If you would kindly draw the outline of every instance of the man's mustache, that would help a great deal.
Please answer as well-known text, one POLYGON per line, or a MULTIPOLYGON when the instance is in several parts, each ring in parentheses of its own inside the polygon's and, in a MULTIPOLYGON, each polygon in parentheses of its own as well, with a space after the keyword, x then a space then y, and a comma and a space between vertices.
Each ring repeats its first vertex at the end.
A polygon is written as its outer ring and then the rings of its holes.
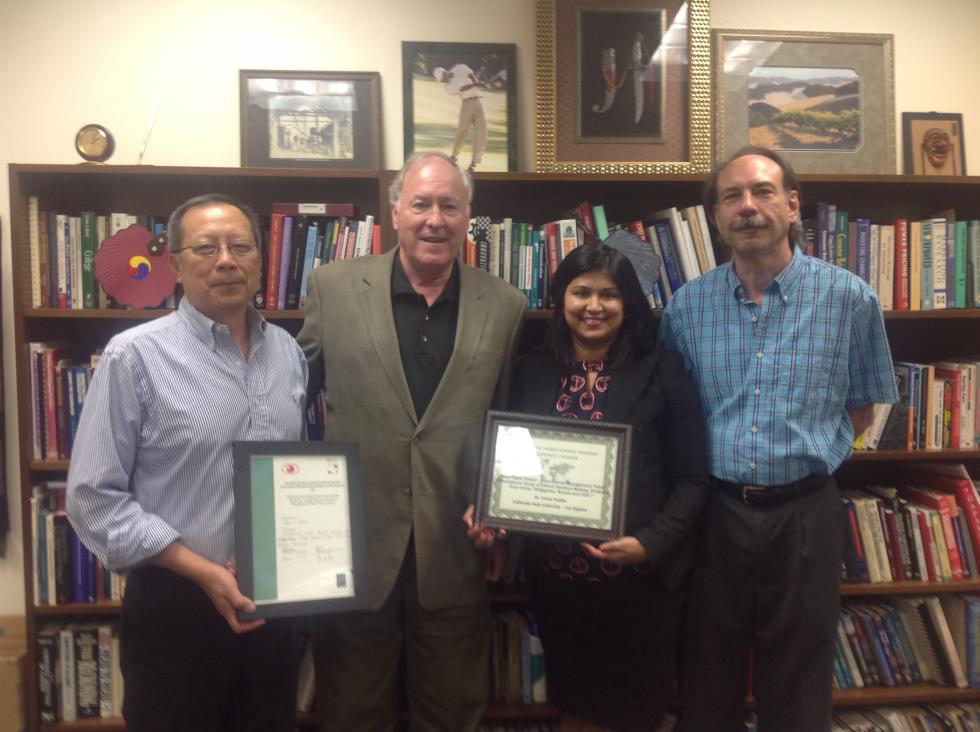
POLYGON ((741 230, 751 228, 765 228, 769 226, 769 222, 761 216, 752 216, 738 220, 731 226, 735 230, 741 230))

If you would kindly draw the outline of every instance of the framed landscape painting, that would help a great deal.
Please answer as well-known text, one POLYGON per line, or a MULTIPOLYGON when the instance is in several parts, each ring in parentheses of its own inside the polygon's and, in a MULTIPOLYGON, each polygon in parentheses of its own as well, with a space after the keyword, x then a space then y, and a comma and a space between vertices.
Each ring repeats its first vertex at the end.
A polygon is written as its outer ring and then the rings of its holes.
POLYGON ((711 160, 710 107, 710 41, 707 0, 563 0, 537 0, 537 72, 535 143, 535 170, 543 172, 637 174, 706 172, 711 160))
POLYGON ((713 53, 715 80, 715 161, 724 160, 744 145, 757 145, 776 150, 800 173, 895 173, 894 93, 892 35, 713 30, 713 53))
POLYGON ((456 158, 460 165, 474 171, 512 171, 517 169, 517 129, 516 44, 504 44, 422 42, 402 42, 403 73, 404 152, 406 159, 414 150, 443 152, 456 158))
POLYGON ((380 75, 376 72, 340 72, 240 70, 241 166, 290 167, 314 167, 356 169, 377 169, 381 167, 381 120, 380 75))
POLYGON ((963 133, 963 118, 961 113, 928 113, 902 112, 903 129, 904 169, 905 174, 924 175, 967 175, 963 133))

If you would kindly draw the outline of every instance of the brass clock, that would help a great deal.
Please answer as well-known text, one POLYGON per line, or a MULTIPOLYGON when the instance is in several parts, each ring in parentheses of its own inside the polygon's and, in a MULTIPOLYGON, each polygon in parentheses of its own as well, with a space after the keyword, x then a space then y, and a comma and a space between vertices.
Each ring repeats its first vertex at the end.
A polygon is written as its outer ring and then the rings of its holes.
POLYGON ((85 160, 89 162, 103 162, 110 158, 114 151, 114 139, 111 133, 104 126, 97 124, 86 124, 78 130, 75 140, 76 151, 85 160))

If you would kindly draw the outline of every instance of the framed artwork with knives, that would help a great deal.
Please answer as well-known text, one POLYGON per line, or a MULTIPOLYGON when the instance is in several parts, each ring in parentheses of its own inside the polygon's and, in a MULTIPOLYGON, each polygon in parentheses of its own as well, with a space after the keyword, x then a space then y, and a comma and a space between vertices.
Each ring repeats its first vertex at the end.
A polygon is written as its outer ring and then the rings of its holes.
POLYGON ((708 0, 619 0, 612 5, 604 0, 537 0, 537 109, 535 131, 535 169, 543 172, 637 174, 664 173, 694 173, 707 171, 710 163, 710 92, 708 0))

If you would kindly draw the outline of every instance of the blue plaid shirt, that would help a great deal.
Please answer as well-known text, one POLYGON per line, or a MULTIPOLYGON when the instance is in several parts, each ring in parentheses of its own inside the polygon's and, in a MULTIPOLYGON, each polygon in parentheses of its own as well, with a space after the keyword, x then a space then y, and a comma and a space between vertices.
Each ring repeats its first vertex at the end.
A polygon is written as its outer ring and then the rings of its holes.
POLYGON ((669 303, 659 329, 660 344, 680 352, 697 383, 708 427, 711 473, 718 478, 737 483, 771 486, 786 484, 814 474, 829 475, 851 454, 854 433, 846 408, 898 401, 892 363, 877 295, 859 278, 847 271, 796 251, 788 266, 767 286, 761 307, 747 298, 730 262, 683 286, 669 303))

